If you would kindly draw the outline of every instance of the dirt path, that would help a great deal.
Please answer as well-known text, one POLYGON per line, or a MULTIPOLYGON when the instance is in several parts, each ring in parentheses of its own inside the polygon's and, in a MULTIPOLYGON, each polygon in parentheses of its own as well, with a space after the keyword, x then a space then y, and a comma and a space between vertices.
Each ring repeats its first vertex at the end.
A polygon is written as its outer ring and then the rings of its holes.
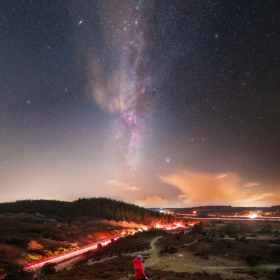
MULTIPOLYGON (((162 237, 163 236, 158 236, 160 237, 157 237, 151 241, 150 246, 151 244, 151 249, 145 251, 141 251, 132 253, 123 254, 123 256, 130 256, 128 255, 134 256, 134 255, 136 256, 140 254, 144 254, 150 252, 154 253, 153 252, 155 251, 155 246, 154 244, 157 240, 158 239, 162 237)), ((90 265, 103 262, 116 258, 118 257, 116 256, 112 256, 114 257, 106 258, 105 258, 99 261, 96 261, 88 262, 88 265, 90 265)))
MULTIPOLYGON (((159 237, 154 239, 151 243, 151 247, 153 248, 148 251, 146 251, 151 253, 150 258, 146 261, 145 262, 145 267, 153 266, 158 262, 160 258, 158 256, 158 251, 156 250, 155 243, 158 239, 162 237, 162 236, 159 237)), ((199 240, 195 240, 194 242, 188 244, 184 244, 184 246, 188 246, 193 244, 197 242, 199 240)), ((180 247, 179 245, 178 247, 180 247)))

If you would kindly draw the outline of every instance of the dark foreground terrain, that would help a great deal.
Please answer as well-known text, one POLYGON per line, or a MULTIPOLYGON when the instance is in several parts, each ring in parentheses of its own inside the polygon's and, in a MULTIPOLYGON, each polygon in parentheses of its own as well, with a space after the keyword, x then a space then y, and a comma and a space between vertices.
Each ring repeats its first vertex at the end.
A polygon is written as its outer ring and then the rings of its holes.
MULTIPOLYGON (((213 225, 204 225, 196 226, 190 231, 181 232, 176 234, 159 230, 151 230, 123 238, 85 254, 79 259, 58 269, 45 274, 45 279, 64 280, 69 279, 78 280, 107 279, 135 279, 134 274, 133 260, 140 252, 144 257, 144 263, 145 271, 149 279, 213 279, 217 280, 222 279, 226 280, 237 279, 241 280, 254 279, 268 279, 275 280, 280 279, 280 225, 265 223, 221 223, 213 225)), ((16 260, 21 261, 28 252, 26 248, 28 241, 35 240, 49 250, 62 246, 66 249, 70 239, 76 242, 77 246, 81 246, 94 239, 104 236, 108 237, 113 233, 104 229, 80 228, 59 228, 48 225, 37 225, 25 223, 11 222, 11 224, 3 224, 0 231, 1 249, 1 268, 4 269, 8 262, 16 260), (64 236, 65 240, 55 240, 56 236, 64 236)))

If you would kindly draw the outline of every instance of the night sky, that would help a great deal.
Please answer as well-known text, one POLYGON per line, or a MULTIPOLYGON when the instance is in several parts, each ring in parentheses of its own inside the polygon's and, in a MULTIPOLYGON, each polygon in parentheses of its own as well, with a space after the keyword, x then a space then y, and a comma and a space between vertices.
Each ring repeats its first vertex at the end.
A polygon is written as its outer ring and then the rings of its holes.
POLYGON ((82 197, 108 197, 148 207, 184 207, 204 205, 260 206, 279 205, 280 198, 280 1, 208 0, 137 0, 95 0, 66 1, 42 0, 1 0, 0 11, 0 202, 28 199, 49 199, 72 200, 82 197))

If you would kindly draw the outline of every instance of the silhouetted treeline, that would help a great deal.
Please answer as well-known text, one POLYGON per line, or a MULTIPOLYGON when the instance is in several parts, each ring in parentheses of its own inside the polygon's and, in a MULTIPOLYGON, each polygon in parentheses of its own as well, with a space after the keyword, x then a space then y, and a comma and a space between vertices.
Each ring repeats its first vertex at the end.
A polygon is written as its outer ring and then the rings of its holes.
POLYGON ((49 217, 59 216, 65 218, 80 218, 85 217, 89 219, 93 219, 100 218, 110 220, 120 221, 124 220, 129 222, 142 223, 146 217, 153 217, 161 219, 162 223, 168 223, 173 221, 173 216, 164 214, 159 212, 123 202, 106 198, 83 198, 72 202, 68 202, 55 200, 27 200, 4 203, 0 203, 0 213, 8 212, 13 213, 18 213, 22 212, 27 213, 34 214, 38 212, 49 217))

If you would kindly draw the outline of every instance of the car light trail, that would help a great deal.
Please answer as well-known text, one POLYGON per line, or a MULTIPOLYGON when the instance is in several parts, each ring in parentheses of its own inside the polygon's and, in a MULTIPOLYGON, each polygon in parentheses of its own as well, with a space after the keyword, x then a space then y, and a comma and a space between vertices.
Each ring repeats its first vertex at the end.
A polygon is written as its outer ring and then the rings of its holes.
POLYGON ((223 217, 225 216, 217 217, 204 217, 206 218, 200 217, 196 217, 184 216, 183 219, 196 220, 230 220, 241 221, 239 220, 245 221, 243 220, 250 221, 248 220, 257 221, 263 221, 267 220, 272 221, 280 221, 280 218, 264 217, 266 218, 256 218, 249 216, 244 216, 239 218, 234 216, 232 217, 223 217))
MULTIPOLYGON (((75 251, 67 253, 66 254, 51 258, 23 267, 24 270, 34 270, 38 269, 47 263, 55 263, 75 256, 80 255, 84 253, 98 248, 98 244, 100 244, 103 246, 105 246, 112 242, 110 241, 112 240, 105 240, 107 241, 100 242, 96 244, 86 247, 88 248, 79 249, 75 251)), ((116 236, 112 238, 115 241, 117 241, 120 237, 122 235, 116 235, 116 236)), ((4 279, 7 274, 2 274, 1 276, 0 274, 0 279, 4 279)), ((127 234, 130 235, 135 235, 133 234, 127 234)))
POLYGON ((174 223, 174 226, 170 226, 156 225, 156 228, 164 230, 173 230, 179 228, 183 228, 184 226, 179 223, 174 223))
MULTIPOLYGON (((90 246, 86 248, 77 250, 73 252, 67 253, 61 256, 59 256, 46 260, 24 267, 23 269, 27 269, 38 268, 49 262, 59 262, 66 259, 79 255, 83 254, 84 253, 98 248, 98 244, 100 244, 103 246, 105 246, 112 242, 111 241, 112 240, 101 242, 100 242, 97 244, 90 246)), ((119 236, 114 238, 114 241, 117 241, 119 238, 119 236)))

